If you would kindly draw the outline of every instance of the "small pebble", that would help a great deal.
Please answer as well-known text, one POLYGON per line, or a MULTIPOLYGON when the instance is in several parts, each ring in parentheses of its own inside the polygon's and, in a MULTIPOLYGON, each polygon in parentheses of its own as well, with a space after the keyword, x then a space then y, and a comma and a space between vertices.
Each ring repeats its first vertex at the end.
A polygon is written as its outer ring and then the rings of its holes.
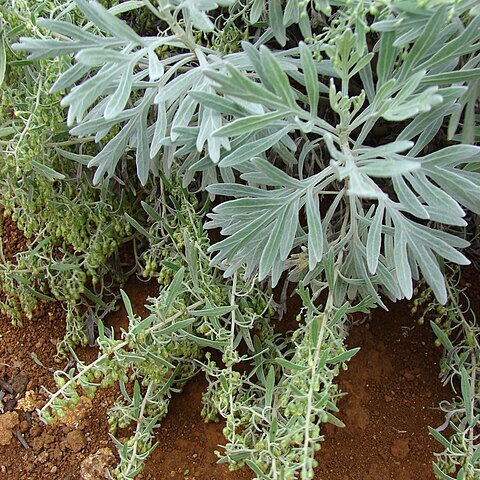
POLYGON ((43 451, 37 456, 36 460, 38 463, 43 464, 48 460, 49 455, 47 451, 43 451))
POLYGON ((27 432, 29 428, 29 424, 27 420, 23 420, 20 424, 20 429, 21 433, 25 433, 27 432))

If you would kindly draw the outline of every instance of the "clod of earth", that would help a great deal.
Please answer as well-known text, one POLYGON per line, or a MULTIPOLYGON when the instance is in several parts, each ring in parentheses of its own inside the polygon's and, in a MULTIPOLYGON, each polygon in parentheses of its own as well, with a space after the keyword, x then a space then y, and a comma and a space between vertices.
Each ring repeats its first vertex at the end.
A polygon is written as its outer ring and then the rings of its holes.
POLYGON ((18 427, 19 423, 19 418, 17 412, 7 412, 0 415, 0 445, 4 446, 10 444, 13 436, 13 431, 18 427))
POLYGON ((73 409, 69 409, 66 407, 64 407, 65 415, 66 416, 61 419, 61 423, 71 428, 76 428, 86 417, 89 412, 92 408, 92 402, 87 396, 82 396, 79 402, 73 409))
POLYGON ((409 440, 408 438, 397 438, 393 443, 391 448, 391 452, 394 457, 399 459, 403 459, 407 457, 410 451, 409 440))
POLYGON ((76 430, 69 432, 66 436, 67 447, 74 452, 78 452, 82 450, 86 445, 87 441, 84 433, 80 430, 76 430))

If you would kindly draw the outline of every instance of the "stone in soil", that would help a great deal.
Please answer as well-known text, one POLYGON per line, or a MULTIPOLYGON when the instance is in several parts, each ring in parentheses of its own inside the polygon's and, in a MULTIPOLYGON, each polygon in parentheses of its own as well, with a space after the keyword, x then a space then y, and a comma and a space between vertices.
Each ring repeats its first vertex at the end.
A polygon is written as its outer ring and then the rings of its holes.
POLYGON ((29 379, 25 376, 20 374, 15 376, 12 382, 12 387, 15 393, 20 394, 20 395, 24 393, 26 389, 29 379))
POLYGON ((42 401, 37 398, 38 397, 35 391, 31 390, 27 390, 25 396, 18 401, 17 407, 22 410, 26 412, 32 412, 36 409, 42 407, 42 401))
POLYGON ((108 467, 113 465, 116 463, 116 459, 112 451, 108 448, 102 448, 90 455, 82 462, 80 471, 82 480, 93 480, 108 479, 108 467))

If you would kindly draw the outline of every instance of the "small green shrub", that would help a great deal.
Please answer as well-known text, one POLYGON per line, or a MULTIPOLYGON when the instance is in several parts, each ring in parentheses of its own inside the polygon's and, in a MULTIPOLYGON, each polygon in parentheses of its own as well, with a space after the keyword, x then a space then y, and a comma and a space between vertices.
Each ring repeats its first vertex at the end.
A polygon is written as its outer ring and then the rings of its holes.
MULTIPOLYGON (((15 9, 0 4, 2 50, 4 54, 0 111, 0 195, 5 215, 10 215, 27 238, 29 246, 25 252, 20 252, 14 261, 0 261, 0 287, 7 295, 1 311, 10 315, 15 323, 21 323, 24 312, 31 318, 39 299, 56 299, 64 304, 68 335, 62 345, 62 350, 69 344, 87 343, 84 324, 89 315, 102 313, 107 306, 99 297, 118 293, 109 286, 112 280, 116 285, 125 279, 122 270, 111 258, 122 244, 127 242, 133 231, 124 214, 135 210, 135 191, 106 186, 101 190, 92 187, 92 174, 82 162, 85 154, 96 152, 100 149, 89 140, 71 138, 64 120, 64 111, 60 104, 61 95, 48 93, 57 77, 67 69, 64 60, 30 62, 12 51, 11 44, 26 32, 41 36, 40 30, 36 24, 36 2, 22 1, 15 2, 15 9)), ((63 5, 48 1, 44 6, 44 12, 58 13, 63 5)), ((79 18, 72 14, 72 20, 79 18)))
POLYGON ((480 418, 480 337, 478 321, 471 305, 469 296, 465 289, 460 287, 460 273, 458 268, 450 272, 447 286, 448 300, 444 306, 435 301, 429 288, 422 289, 414 303, 413 312, 423 312, 418 321, 422 325, 427 317, 430 321, 432 328, 437 337, 436 344, 444 348, 445 352, 441 365, 441 380, 444 385, 450 385, 455 395, 450 401, 446 400, 441 402, 440 407, 445 414, 445 422, 435 429, 430 428, 430 434, 443 446, 443 451, 435 454, 437 461, 434 465, 434 471, 441 479, 474 479, 480 475, 480 454, 478 425, 480 418))

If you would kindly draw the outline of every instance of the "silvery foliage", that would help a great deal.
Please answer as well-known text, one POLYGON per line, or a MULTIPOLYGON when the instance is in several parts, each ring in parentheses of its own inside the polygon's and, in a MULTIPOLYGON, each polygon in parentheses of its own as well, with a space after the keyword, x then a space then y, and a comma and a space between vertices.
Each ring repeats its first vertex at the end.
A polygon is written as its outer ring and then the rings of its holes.
MULTIPOLYGON (((475 1, 417 1, 350 2, 257 0, 221 2, 199 1, 126 1, 107 11, 96 2, 75 1, 87 21, 82 27, 71 24, 67 11, 59 18, 38 22, 59 38, 23 39, 16 49, 29 51, 31 59, 63 57, 68 67, 53 89, 67 92, 64 101, 73 135, 94 136, 102 149, 89 162, 96 170, 95 182, 115 174, 120 159, 134 159, 140 180, 146 185, 149 175, 179 173, 185 186, 198 181, 212 196, 231 197, 212 211, 209 226, 221 228, 226 239, 212 247, 214 262, 232 276, 220 286, 230 293, 230 306, 213 305, 221 310, 197 311, 196 298, 185 297, 187 324, 198 320, 207 338, 193 335, 181 320, 167 329, 149 347, 178 338, 218 349, 226 358, 223 368, 208 360, 202 366, 210 381, 205 403, 206 417, 219 415, 225 419, 227 444, 223 458, 235 466, 247 463, 259 478, 312 478, 322 421, 337 422, 333 378, 357 349, 346 351, 343 342, 347 314, 372 308, 372 297, 380 304, 379 289, 392 298, 410 297, 412 280, 422 272, 442 302, 446 297, 438 256, 464 264, 467 260, 457 250, 467 243, 434 227, 439 224, 463 226, 463 208, 480 211, 479 148, 455 141, 473 142, 476 137, 474 118, 479 75, 479 14, 475 1), (244 292, 237 292, 240 266, 262 279, 270 277, 274 285, 287 268, 300 285, 305 317, 290 340, 269 331, 251 339, 249 330, 262 324, 254 311, 250 320, 236 306, 244 292), (142 38, 115 15, 145 6, 159 18, 160 34, 142 38), (433 141, 446 123, 453 142, 448 148, 436 149, 433 141), (306 283, 313 285, 312 292, 329 291, 325 307, 320 311, 314 306, 306 283), (398 136, 378 141, 381 125, 391 126, 398 136), (238 43, 238 23, 244 23, 250 43, 238 43), (245 356, 236 351, 243 337, 249 350, 245 356), (228 52, 216 47, 237 38, 228 52), (365 297, 353 307, 344 297, 365 297), (245 362, 253 363, 253 369, 244 372, 245 362), (299 31, 306 42, 294 41, 299 31), (321 24, 325 26, 320 35, 313 37, 321 24), (331 18, 331 6, 338 8, 331 18)), ((143 397, 139 385, 127 402, 137 410, 141 404, 163 402, 165 374, 161 390, 150 386, 143 397)), ((181 300, 183 288, 188 286, 202 304, 211 299, 193 282, 176 278, 168 288, 167 298, 181 300)), ((135 356, 120 341, 115 348, 122 368, 127 358, 144 368, 144 344, 135 356)), ((131 458, 138 460, 136 439, 133 446, 118 445, 123 467, 133 476, 131 458)), ((135 438, 150 437, 158 417, 145 420, 134 414, 138 424, 135 438)), ((130 314, 131 332, 151 333, 155 326, 130 314)), ((188 247, 199 244, 185 241, 185 271, 194 270, 188 247)), ((175 362, 191 361, 189 354, 175 354, 175 362)), ((210 260, 199 247, 198 256, 206 263, 210 260)), ((151 372, 161 373, 155 356, 151 372)), ((212 287, 220 284, 212 275, 212 287)))
POLYGON ((114 174, 119 160, 126 155, 135 155, 138 176, 143 184, 160 170, 168 175, 174 164, 179 166, 185 186, 198 177, 211 195, 231 197, 214 208, 206 228, 221 228, 225 239, 210 248, 216 253, 213 261, 230 275, 241 267, 276 285, 285 269, 293 270, 293 277, 318 287, 326 280, 335 290, 334 305, 341 305, 346 297, 371 296, 382 306, 379 289, 393 300, 412 296, 412 280, 424 276, 441 302, 447 297, 439 258, 465 265, 469 261, 458 251, 468 243, 436 226, 464 226, 465 208, 480 213, 479 147, 455 142, 439 150, 433 143, 446 121, 450 138, 475 141, 475 108, 480 76, 480 15, 475 1, 306 2, 288 1, 158 1, 156 7, 147 0, 127 2, 127 9, 146 5, 166 26, 157 36, 141 37, 123 21, 94 1, 74 0, 89 22, 82 28, 60 19, 38 20, 41 26, 56 33, 59 40, 23 38, 15 48, 28 51, 31 59, 65 56, 71 64, 52 89, 67 92, 63 100, 72 135, 89 136, 107 144, 88 163, 96 168, 95 183, 114 174), (235 16, 250 24, 253 42, 243 42, 238 52, 225 54, 196 41, 199 29, 221 37, 227 16, 235 16), (304 42, 293 42, 288 27, 296 23, 304 37, 310 36, 313 23, 326 25, 321 34, 304 42), (398 136, 378 142, 377 124, 398 129, 398 136), (331 19, 331 6, 339 7, 331 19))

